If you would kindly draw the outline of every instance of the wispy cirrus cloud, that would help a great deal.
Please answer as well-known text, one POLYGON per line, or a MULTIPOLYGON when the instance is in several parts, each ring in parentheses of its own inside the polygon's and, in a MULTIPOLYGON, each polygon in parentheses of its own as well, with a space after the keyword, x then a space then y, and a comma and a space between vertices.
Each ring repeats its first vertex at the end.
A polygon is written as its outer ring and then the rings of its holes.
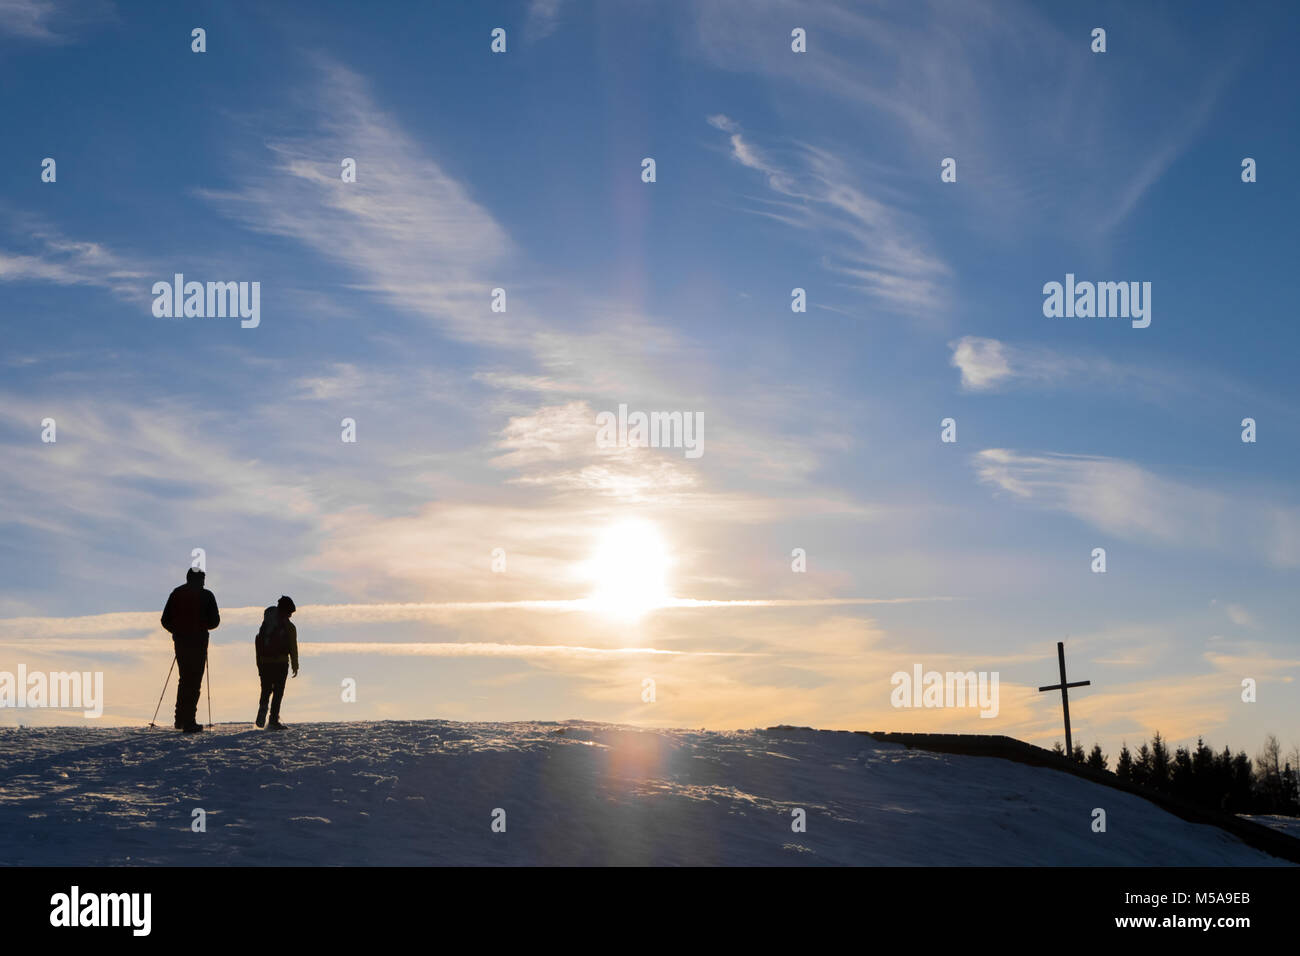
POLYGON ((422 150, 376 102, 360 75, 325 57, 314 58, 317 82, 310 99, 308 133, 272 139, 266 145, 272 155, 268 169, 245 173, 243 184, 232 190, 199 190, 218 210, 255 230, 294 239, 329 261, 350 270, 355 286, 404 311, 434 320, 449 334, 468 341, 508 344, 519 334, 518 323, 488 322, 492 273, 514 250, 505 231, 471 193, 422 150), (341 156, 357 160, 357 182, 344 184, 339 173, 341 156))
POLYGON ((1180 108, 1164 127, 1160 138, 1129 180, 1125 183, 1114 201, 1105 207, 1106 211, 1094 224, 1099 233, 1110 232, 1126 220, 1174 163, 1202 134, 1218 108, 1233 68, 1231 62, 1224 62, 1208 72, 1191 95, 1180 101, 1180 108))
POLYGON ((73 386, 54 396, 28 396, 0 390, 0 510, 4 515, 5 535, 19 550, 42 549, 55 540, 61 546, 57 592, 67 606, 115 607, 125 594, 156 579, 154 565, 159 555, 188 556, 193 546, 230 554, 239 551, 245 568, 268 557, 267 551, 290 551, 321 514, 321 492, 291 465, 258 459, 240 449, 239 429, 210 408, 195 407, 183 400, 145 402, 96 394, 72 378, 73 386), (48 416, 57 423, 57 442, 44 443, 36 427, 48 416))
POLYGON ((1300 509, 1288 503, 1271 502, 1250 491, 1238 497, 1220 488, 1209 488, 1165 478, 1134 463, 1107 457, 1059 454, 1025 454, 1005 449, 986 449, 973 456, 978 479, 1036 507, 1067 513, 1119 538, 1169 546, 1221 551, 1280 567, 1300 567, 1300 509))
POLYGON ((525 36, 532 42, 546 38, 557 29, 563 0, 531 0, 528 7, 527 18, 525 25, 525 36))
POLYGON ((0 31, 29 40, 57 41, 62 38, 55 33, 50 24, 55 18, 57 10, 54 0, 0 0, 0 31))
POLYGON ((121 298, 131 300, 147 300, 149 288, 147 282, 149 271, 143 262, 116 252, 100 242, 70 239, 57 231, 32 223, 28 217, 18 217, 18 221, 27 223, 30 239, 27 249, 21 252, 0 250, 0 282, 37 282, 68 286, 91 286, 106 289, 121 298))
POLYGON ((1119 361, 1093 350, 1078 349, 1067 352, 1037 345, 1019 345, 992 338, 967 335, 949 342, 950 365, 959 371, 961 391, 973 393, 999 393, 1025 389, 1044 391, 1082 389, 1134 397, 1153 405, 1184 407, 1191 400, 1233 404, 1238 407, 1290 410, 1290 403, 1278 394, 1265 392, 1227 376, 1217 369, 1184 361, 1175 366, 1119 361))
POLYGON ((1112 40, 1139 35, 1144 38, 1142 62, 1133 64, 1090 52, 1088 31, 1067 31, 1033 3, 1017 2, 919 0, 897 10, 830 0, 719 0, 697 6, 686 40, 696 54, 716 67, 778 80, 779 89, 802 88, 835 98, 855 120, 895 131, 910 160, 936 170, 941 156, 958 159, 960 183, 978 180, 980 187, 953 197, 970 204, 983 232, 1048 229, 1071 236, 1104 236, 1126 221, 1181 155, 1194 144, 1218 111, 1237 61, 1231 53, 1208 72, 1186 57, 1180 33, 1137 7, 1107 21, 1112 40), (794 24, 807 30, 808 53, 792 55, 786 39, 794 24), (1132 98, 1136 83, 1168 94, 1180 107, 1170 110, 1156 97, 1132 98), (1141 163, 1130 162, 1102 144, 1115 141, 1116 127, 1141 163), (1049 186, 1067 175, 1074 188, 1062 195, 1049 186), (1009 55, 1020 65, 1014 72, 1004 68, 1009 55))
POLYGON ((127 401, 109 403, 89 397, 71 397, 52 405, 10 395, 0 408, 0 423, 29 433, 34 423, 51 414, 61 425, 57 445, 28 441, 9 444, 0 466, 3 490, 0 496, 11 521, 75 536, 79 525, 97 520, 130 521, 145 529, 154 528, 158 508, 167 503, 178 510, 242 516, 305 516, 316 510, 310 495, 274 466, 250 461, 210 439, 201 439, 195 425, 205 417, 200 411, 139 406, 127 401), (54 517, 40 503, 56 499, 62 506, 54 517))
POLYGON ((945 300, 941 282, 951 273, 947 265, 925 246, 919 227, 901 210, 869 194, 839 157, 824 149, 797 143, 790 151, 789 165, 776 162, 767 151, 748 141, 739 123, 722 113, 707 117, 708 124, 727 134, 731 157, 746 168, 763 174, 766 185, 778 198, 764 198, 746 210, 810 234, 837 251, 824 259, 824 266, 848 280, 842 284, 864 293, 877 302, 904 313, 925 314, 937 309, 945 300))
POLYGON ((595 412, 586 401, 575 401, 562 405, 544 406, 531 413, 512 417, 503 431, 499 444, 504 451, 490 462, 495 468, 521 471, 511 482, 570 490, 580 490, 631 501, 665 497, 699 486, 698 472, 683 461, 663 451, 631 447, 600 448, 596 441, 595 412))
POLYGON ((0 0, 0 32, 25 41, 50 44, 60 44, 72 41, 76 33, 86 26, 114 16, 114 7, 106 0, 84 0, 78 3, 60 2, 53 0, 0 0))
MULTIPOLYGON (((968 335, 949 342, 951 366, 959 370, 962 390, 972 392, 1000 392, 1023 387, 1058 388, 1107 386, 1138 390, 1157 400, 1173 391, 1185 391, 1188 378, 1146 366, 1126 365, 1099 354, 1083 351, 1067 353, 1040 346, 1019 346, 995 339, 968 335)), ((1204 391, 1207 384, 1203 377, 1193 382, 1198 391, 1204 391)))

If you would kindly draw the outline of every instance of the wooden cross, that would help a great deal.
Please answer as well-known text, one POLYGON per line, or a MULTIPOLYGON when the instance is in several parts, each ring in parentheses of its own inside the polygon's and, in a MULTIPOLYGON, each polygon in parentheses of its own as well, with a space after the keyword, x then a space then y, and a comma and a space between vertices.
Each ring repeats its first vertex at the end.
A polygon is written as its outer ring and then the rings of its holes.
POLYGON ((1060 674, 1060 684, 1039 687, 1040 692, 1056 690, 1061 690, 1064 717, 1065 735, 1066 742, 1065 747, 1067 758, 1073 759, 1073 753, 1068 701, 1068 688, 1090 685, 1090 681, 1067 683, 1063 641, 1057 643, 1060 674))

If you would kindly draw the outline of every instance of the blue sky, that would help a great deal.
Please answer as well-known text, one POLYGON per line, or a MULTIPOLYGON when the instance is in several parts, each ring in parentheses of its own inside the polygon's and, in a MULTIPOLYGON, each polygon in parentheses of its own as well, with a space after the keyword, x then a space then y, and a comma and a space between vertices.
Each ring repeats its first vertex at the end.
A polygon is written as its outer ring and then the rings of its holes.
POLYGON ((141 720, 170 654, 156 612, 198 546, 228 621, 214 636, 215 719, 244 720, 253 685, 248 646, 262 606, 293 594, 307 657, 285 709, 290 718, 603 719, 728 728, 782 722, 860 729, 951 729, 1054 740, 1060 707, 1035 687, 1053 680, 1057 639, 1089 687, 1072 708, 1078 738, 1114 749, 1154 730, 1253 750, 1266 731, 1296 742, 1295 574, 1300 561, 1293 291, 1297 198, 1285 163, 1297 150, 1293 7, 1148 5, 699 3, 313 6, 309 19, 291 4, 87 5, 13 0, 0 4, 4 190, 0 197, 1 397, 0 666, 105 669, 110 722, 141 720), (659 608, 634 619, 571 606, 502 606, 501 601, 582 601, 604 573, 591 559, 632 521, 661 538, 674 597, 804 604, 659 608), (1001 673, 1001 712, 891 710, 889 676, 912 667, 1001 673), (261 282, 261 326, 220 318, 155 319, 150 288, 180 271, 192 280, 261 282), (595 414, 619 407, 701 413, 706 453, 595 446, 595 414), (1152 322, 1043 316, 1043 285, 1070 273, 1082 280, 1151 282, 1152 322), (339 701, 342 678, 358 679, 358 702, 339 701), (1259 681, 1259 702, 1240 702, 1244 677, 1259 681), (507 30, 507 53, 489 52, 492 28, 507 30), (39 441, 43 417, 59 423, 55 445, 39 441), (938 441, 942 418, 957 420, 957 442, 938 441), (792 28, 807 30, 808 53, 790 51, 792 28), (1094 547, 1107 549, 1107 574, 1089 570, 1094 547), (357 420, 357 443, 340 442, 342 418, 357 420), (791 572, 791 549, 807 550, 808 572, 791 572), (340 181, 342 158, 357 159, 357 182, 340 181), (944 157, 957 159, 957 182, 939 181, 944 157), (1241 182, 1242 158, 1257 160, 1258 182, 1241 182), (807 290, 808 312, 791 312, 792 288, 807 290), (192 28, 207 30, 207 52, 190 51, 192 28), (1257 443, 1239 440, 1246 416, 1258 421, 1257 443), (507 312, 489 309, 494 287, 507 289, 507 312), (40 181, 43 158, 57 160, 57 182, 40 181), (1089 50, 1096 26, 1107 29, 1107 52, 1089 50), (642 158, 655 158, 657 181, 641 182, 642 158))

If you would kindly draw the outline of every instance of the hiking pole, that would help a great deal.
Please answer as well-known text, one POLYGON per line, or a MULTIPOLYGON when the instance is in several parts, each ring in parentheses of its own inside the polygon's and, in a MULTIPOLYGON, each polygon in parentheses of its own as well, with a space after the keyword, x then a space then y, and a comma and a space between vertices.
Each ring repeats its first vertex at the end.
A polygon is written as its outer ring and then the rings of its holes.
POLYGON ((212 720, 211 709, 210 671, 210 667, 208 665, 208 654, 205 648, 205 673, 207 681, 208 693, 207 692, 209 717, 208 727, 213 726, 212 720))
POLYGON ((156 717, 161 705, 161 702, 166 693, 166 689, 170 679, 170 675, 176 664, 176 659, 174 655, 173 660, 164 683, 164 687, 162 691, 152 719, 149 726, 153 729, 156 725, 156 717))

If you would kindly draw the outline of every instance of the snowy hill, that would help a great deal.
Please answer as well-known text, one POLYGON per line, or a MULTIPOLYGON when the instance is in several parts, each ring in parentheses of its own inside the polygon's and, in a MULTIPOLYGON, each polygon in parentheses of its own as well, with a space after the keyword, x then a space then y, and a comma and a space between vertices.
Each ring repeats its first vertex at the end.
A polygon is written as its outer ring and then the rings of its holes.
POLYGON ((276 734, 233 723, 195 737, 157 729, 0 729, 0 863, 11 865, 193 864, 273 865, 460 864, 1259 865, 1282 863, 1216 828, 1186 822, 1139 798, 1057 771, 991 758, 933 754, 850 733, 783 729, 726 733, 652 730, 582 722, 493 724, 424 721, 306 724, 276 734), (1091 832, 1092 810, 1106 809, 1107 833, 1091 832), (793 809, 806 810, 807 832, 792 832, 793 809), (190 829, 196 807, 206 812, 206 833, 190 829), (505 810, 505 832, 492 832, 496 810, 505 810))

